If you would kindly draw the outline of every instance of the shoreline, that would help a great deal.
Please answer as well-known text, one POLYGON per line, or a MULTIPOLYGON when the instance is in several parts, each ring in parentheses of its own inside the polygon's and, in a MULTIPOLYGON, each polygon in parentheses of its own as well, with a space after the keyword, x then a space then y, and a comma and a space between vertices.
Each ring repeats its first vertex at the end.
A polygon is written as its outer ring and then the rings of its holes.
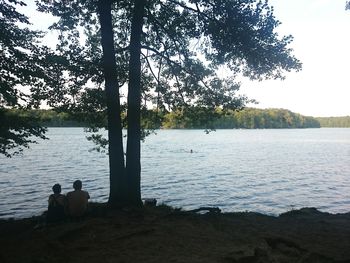
POLYGON ((90 215, 80 222, 66 222, 38 227, 38 217, 15 219, 0 220, 0 245, 2 249, 0 256, 0 262, 161 262, 306 262, 350 262, 350 213, 338 214, 332 214, 321 212, 314 208, 304 208, 287 212, 277 216, 272 216, 251 212, 221 213, 217 210, 201 211, 197 214, 193 211, 184 211, 165 206, 145 207, 141 209, 119 210, 107 210, 105 204, 93 204, 90 215))
MULTIPOLYGON (((294 216, 299 215, 321 216, 338 217, 345 217, 350 219, 350 212, 331 213, 333 212, 322 211, 317 208, 313 207, 304 207, 297 209, 292 208, 292 209, 282 213, 278 214, 266 213, 246 210, 242 211, 223 211, 218 207, 214 206, 206 207, 200 207, 196 209, 185 210, 181 207, 173 207, 162 203, 155 206, 151 206, 143 205, 143 208, 117 209, 109 208, 107 202, 89 202, 89 213, 86 218, 104 217, 106 214, 115 212, 116 211, 128 213, 130 211, 136 210, 151 209, 169 210, 175 213, 184 214, 191 214, 200 216, 208 214, 212 215, 233 216, 248 214, 271 218, 277 218, 294 216)), ((47 209, 40 214, 24 217, 18 217, 0 218, 0 224, 7 222, 12 222, 29 221, 36 224, 44 222, 44 218, 46 217, 47 209)), ((70 220, 66 220, 62 223, 68 223, 70 220)))

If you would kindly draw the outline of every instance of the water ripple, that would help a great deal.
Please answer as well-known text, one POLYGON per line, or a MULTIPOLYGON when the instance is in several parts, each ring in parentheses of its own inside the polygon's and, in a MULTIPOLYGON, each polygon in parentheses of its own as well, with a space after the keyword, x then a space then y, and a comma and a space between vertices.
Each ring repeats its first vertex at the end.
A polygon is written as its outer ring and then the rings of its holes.
MULTIPOLYGON (((180 130, 159 131, 157 136, 151 134, 142 145, 142 189, 143 197, 157 198, 159 202, 186 209, 193 209, 202 206, 218 206, 225 211, 253 211, 271 214, 277 214, 306 206, 313 206, 324 211, 336 213, 350 211, 350 148, 350 129, 316 129, 312 130, 221 130, 208 134, 198 130, 180 130)), ((50 128, 48 134, 51 139, 33 146, 22 155, 8 159, 0 156, 0 186, 7 191, 0 191, 0 218, 32 216, 40 213, 46 209, 52 185, 57 182, 61 184, 63 193, 71 191, 73 182, 77 179, 83 180, 83 188, 89 192, 93 201, 107 202, 109 188, 108 159, 106 155, 88 151, 93 145, 85 139, 85 135, 81 128, 50 128)))

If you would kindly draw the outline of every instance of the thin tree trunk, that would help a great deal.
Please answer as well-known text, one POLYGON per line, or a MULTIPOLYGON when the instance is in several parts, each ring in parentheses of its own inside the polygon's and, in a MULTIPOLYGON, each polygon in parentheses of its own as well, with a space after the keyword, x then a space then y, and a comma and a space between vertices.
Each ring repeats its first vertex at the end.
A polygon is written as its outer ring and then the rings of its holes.
POLYGON ((133 15, 131 28, 130 49, 129 74, 128 101, 128 112, 127 119, 128 123, 127 140, 127 149, 126 166, 128 182, 129 201, 132 205, 137 206, 141 205, 141 180, 140 172, 141 174, 140 151, 141 130, 140 119, 141 95, 141 63, 140 59, 141 51, 141 40, 144 11, 146 0, 134 0, 134 6, 133 15))
POLYGON ((112 22, 111 9, 112 1, 104 0, 98 0, 98 10, 101 29, 101 42, 103 50, 103 66, 105 81, 105 87, 108 115, 108 129, 109 151, 110 184, 109 204, 114 207, 126 206, 127 202, 127 185, 125 171, 124 159, 123 142, 121 120, 121 114, 118 82, 115 55, 112 22))

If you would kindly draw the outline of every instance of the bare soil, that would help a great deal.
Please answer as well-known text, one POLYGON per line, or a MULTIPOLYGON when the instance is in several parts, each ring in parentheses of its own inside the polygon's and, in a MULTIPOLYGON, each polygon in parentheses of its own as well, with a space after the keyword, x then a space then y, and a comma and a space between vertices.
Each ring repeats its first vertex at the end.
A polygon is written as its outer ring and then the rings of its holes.
POLYGON ((92 211, 85 219, 78 222, 67 221, 58 224, 46 225, 40 223, 40 217, 16 220, 0 220, 0 262, 27 262, 31 263, 62 262, 86 263, 93 262, 153 262, 220 262, 225 263, 236 262, 240 263, 253 262, 350 262, 350 213, 337 215, 320 212, 313 208, 306 208, 289 212, 276 217, 253 213, 218 213, 214 211, 204 214, 182 211, 163 206, 155 207, 147 207, 135 210, 109 210, 102 204, 94 204, 92 211))

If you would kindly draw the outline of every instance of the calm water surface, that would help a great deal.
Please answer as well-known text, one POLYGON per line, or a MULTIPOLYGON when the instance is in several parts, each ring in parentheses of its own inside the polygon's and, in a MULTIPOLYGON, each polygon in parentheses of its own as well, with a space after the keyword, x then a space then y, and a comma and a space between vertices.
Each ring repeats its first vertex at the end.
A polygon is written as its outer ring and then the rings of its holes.
MULTIPOLYGON (((350 212, 350 129, 292 129, 290 130, 218 130, 207 135, 201 130, 162 130, 147 138, 142 145, 142 193, 145 198, 157 198, 159 202, 186 209, 191 209, 203 206, 218 206, 224 211, 253 211, 276 215, 293 208, 310 207, 333 213, 350 212)), ((109 188, 108 159, 105 154, 88 151, 94 146, 85 139, 85 135, 82 128, 50 128, 48 134, 50 140, 34 145, 21 156, 17 156, 9 159, 0 155, 0 218, 23 217, 40 214, 46 209, 48 196, 54 183, 59 182, 63 188, 63 193, 70 191, 74 180, 81 179, 86 190, 90 192, 93 201, 107 201, 109 188)))

